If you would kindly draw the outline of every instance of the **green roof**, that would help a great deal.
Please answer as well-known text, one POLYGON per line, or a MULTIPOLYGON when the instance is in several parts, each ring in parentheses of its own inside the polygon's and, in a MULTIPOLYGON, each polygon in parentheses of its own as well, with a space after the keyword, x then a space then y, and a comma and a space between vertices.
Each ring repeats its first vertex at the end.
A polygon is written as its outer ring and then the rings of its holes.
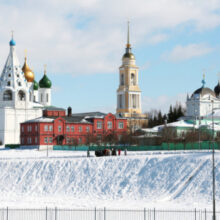
POLYGON ((33 88, 34 90, 38 90, 39 86, 37 82, 34 80, 33 84, 33 88))
POLYGON ((41 88, 51 88, 52 84, 50 80, 45 73, 43 77, 39 82, 40 89, 41 88))

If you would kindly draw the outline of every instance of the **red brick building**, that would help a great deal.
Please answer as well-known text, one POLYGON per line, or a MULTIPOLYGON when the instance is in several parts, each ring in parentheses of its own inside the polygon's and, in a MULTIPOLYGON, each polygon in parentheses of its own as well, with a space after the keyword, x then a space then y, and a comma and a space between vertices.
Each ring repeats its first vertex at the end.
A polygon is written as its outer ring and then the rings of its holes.
POLYGON ((89 137, 94 137, 101 140, 105 136, 109 134, 113 133, 118 137, 127 131, 127 119, 119 118, 114 115, 110 113, 106 114, 99 112, 95 112, 76 114, 71 114, 71 108, 68 108, 68 113, 67 115, 65 109, 57 108, 53 107, 49 107, 43 111, 43 117, 38 118, 21 123, 20 128, 21 129, 20 136, 20 142, 22 146, 37 146, 41 147, 45 146, 62 145, 78 145, 87 143, 89 137))

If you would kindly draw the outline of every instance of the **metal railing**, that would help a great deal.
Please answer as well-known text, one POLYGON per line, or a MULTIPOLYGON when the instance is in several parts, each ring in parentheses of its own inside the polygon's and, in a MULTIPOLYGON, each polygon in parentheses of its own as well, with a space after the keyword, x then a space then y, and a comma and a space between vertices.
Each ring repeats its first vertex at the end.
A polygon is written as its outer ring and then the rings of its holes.
MULTIPOLYGON (((2 208, 0 211, 0 220, 61 220, 107 220, 212 220, 212 211, 206 210, 207 209, 201 210, 196 209, 192 210, 166 210, 148 209, 144 208, 144 209, 125 210, 108 209, 104 208, 102 209, 98 208, 90 209, 60 209, 56 208, 34 209, 20 209, 2 208)), ((220 212, 216 212, 216 219, 220 219, 220 212)))

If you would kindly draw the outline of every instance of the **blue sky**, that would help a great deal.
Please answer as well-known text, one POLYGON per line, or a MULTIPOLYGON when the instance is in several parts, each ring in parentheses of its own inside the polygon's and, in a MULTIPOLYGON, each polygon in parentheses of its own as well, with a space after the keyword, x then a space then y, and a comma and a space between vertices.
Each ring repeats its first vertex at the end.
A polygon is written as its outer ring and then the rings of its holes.
POLYGON ((0 66, 2 70, 9 51, 8 45, 12 29, 17 45, 17 53, 21 64, 23 64, 24 50, 28 50, 28 63, 35 73, 36 80, 40 80, 43 73, 43 65, 47 64, 48 75, 53 84, 52 101, 54 105, 64 107, 72 106, 74 112, 100 111, 109 112, 115 112, 116 104, 116 90, 118 86, 118 69, 121 64, 121 58, 123 54, 126 41, 126 23, 129 18, 131 25, 131 37, 132 50, 136 57, 136 63, 140 67, 139 82, 142 93, 142 102, 143 112, 153 109, 159 109, 166 112, 170 104, 180 102, 184 104, 187 93, 191 94, 195 90, 201 86, 202 74, 206 73, 206 85, 213 89, 217 83, 220 70, 220 0, 138 0, 134 1, 128 0, 111 1, 97 0, 65 0, 61 1, 55 0, 37 1, 23 0, 21 1, 0 1, 0 32, 0 66))

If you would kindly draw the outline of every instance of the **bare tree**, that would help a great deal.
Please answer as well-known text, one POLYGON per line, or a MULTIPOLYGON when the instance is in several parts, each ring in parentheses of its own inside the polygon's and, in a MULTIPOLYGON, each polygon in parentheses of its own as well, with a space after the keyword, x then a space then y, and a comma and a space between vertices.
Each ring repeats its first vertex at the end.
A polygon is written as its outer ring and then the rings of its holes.
POLYGON ((113 131, 111 132, 107 132, 109 133, 104 134, 103 138, 103 142, 104 144, 115 145, 118 143, 118 135, 113 131))
POLYGON ((85 141, 86 145, 90 146, 96 144, 97 140, 97 139, 95 135, 91 133, 87 133, 86 138, 85 136, 85 141))
POLYGON ((174 142, 177 137, 177 133, 176 129, 170 127, 166 127, 166 126, 162 129, 161 133, 162 141, 163 142, 167 143, 168 147, 168 151, 169 149, 171 141, 172 142, 174 142))

